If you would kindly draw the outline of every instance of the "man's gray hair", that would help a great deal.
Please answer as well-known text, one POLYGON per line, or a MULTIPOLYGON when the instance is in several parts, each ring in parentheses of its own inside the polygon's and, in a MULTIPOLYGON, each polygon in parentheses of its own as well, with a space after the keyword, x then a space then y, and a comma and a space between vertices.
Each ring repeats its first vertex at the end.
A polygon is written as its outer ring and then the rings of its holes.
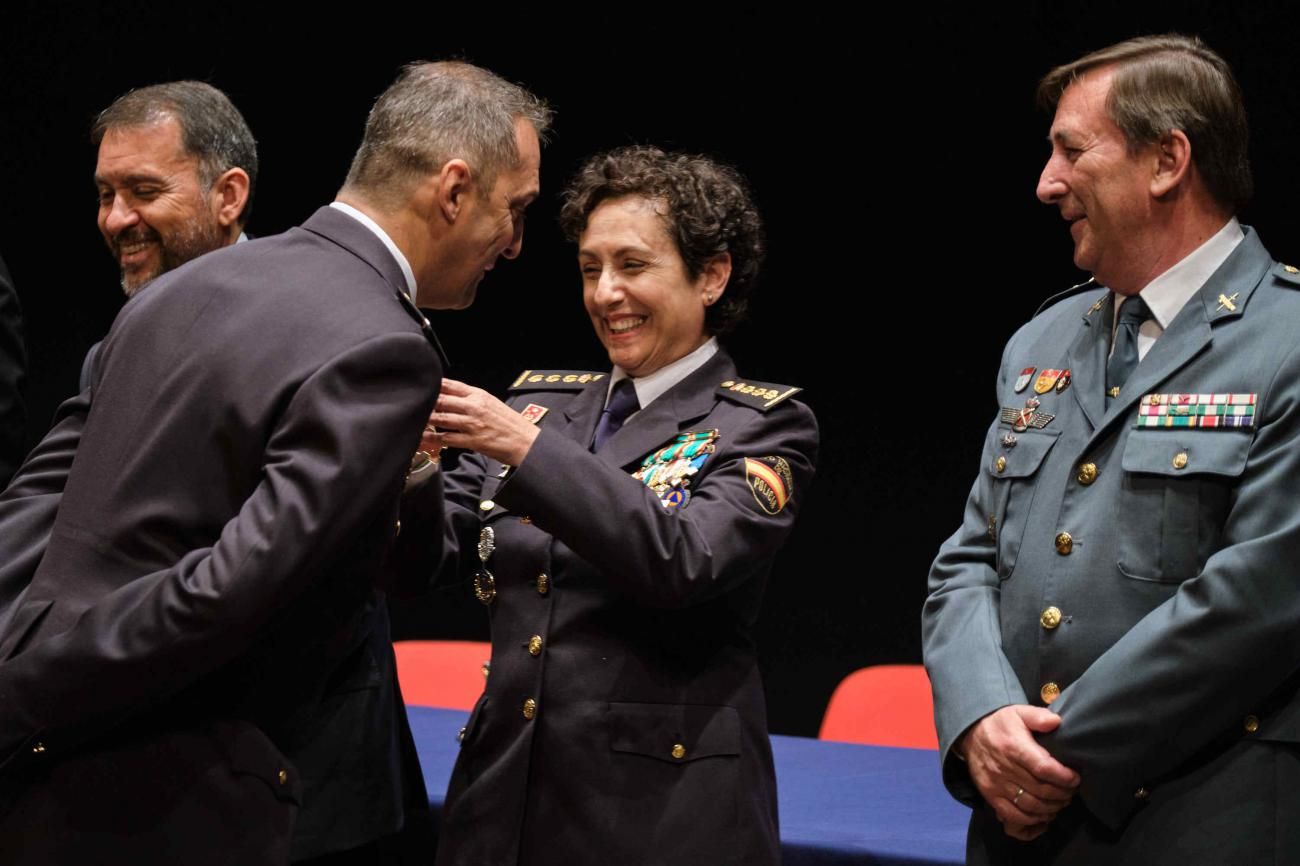
POLYGON ((1125 135, 1130 153, 1178 128, 1192 144, 1192 158, 1211 195, 1222 205, 1236 213, 1249 199, 1254 189, 1248 155, 1248 125, 1240 89, 1227 62, 1196 37, 1170 34, 1135 38, 1095 51, 1049 72, 1038 85, 1038 103, 1048 111, 1054 110, 1066 88, 1090 71, 1112 66, 1116 69, 1105 104, 1110 118, 1125 135))
POLYGON ((550 126, 552 113, 548 105, 529 91, 479 67, 461 61, 417 62, 404 66, 394 83, 378 97, 369 115, 361 145, 354 156, 345 185, 381 203, 393 205, 405 198, 415 183, 438 172, 451 159, 462 158, 470 165, 472 176, 483 194, 491 188, 499 171, 517 166, 520 160, 516 139, 515 122, 519 117, 528 122, 543 141, 550 126))
POLYGON ((176 121, 180 129, 184 153, 197 159, 200 184, 207 191, 218 177, 233 167, 241 168, 249 177, 248 197, 238 221, 241 226, 246 223, 252 208, 258 170, 256 142, 242 115, 223 92, 205 82, 186 80, 154 85, 133 90, 120 97, 98 115, 91 129, 92 143, 98 148, 108 130, 152 125, 170 118, 176 121))

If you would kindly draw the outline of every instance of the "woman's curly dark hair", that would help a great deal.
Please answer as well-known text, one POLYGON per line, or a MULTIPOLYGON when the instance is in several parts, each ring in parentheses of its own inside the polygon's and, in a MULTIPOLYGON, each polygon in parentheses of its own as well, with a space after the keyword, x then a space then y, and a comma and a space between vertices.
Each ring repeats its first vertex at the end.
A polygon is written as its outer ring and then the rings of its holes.
POLYGON ((714 336, 729 333, 747 314, 749 300, 767 249, 761 219, 744 178, 734 169, 701 155, 668 153, 651 146, 627 146, 591 157, 566 187, 559 224, 570 241, 577 242, 595 208, 604 201, 631 195, 664 203, 668 212, 662 215, 668 235, 672 238, 691 278, 698 277, 709 260, 722 253, 730 253, 732 268, 729 282, 720 299, 706 310, 705 327, 714 336))

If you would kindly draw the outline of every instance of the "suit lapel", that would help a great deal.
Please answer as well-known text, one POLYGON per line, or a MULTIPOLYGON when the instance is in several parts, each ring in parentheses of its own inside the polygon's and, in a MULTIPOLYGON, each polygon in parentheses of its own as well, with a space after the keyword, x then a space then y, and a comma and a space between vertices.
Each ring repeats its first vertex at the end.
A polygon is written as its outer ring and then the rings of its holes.
POLYGON ((380 275, 406 311, 415 321, 440 358, 444 370, 451 365, 428 320, 417 308, 409 295, 406 280, 397 261, 378 236, 352 216, 336 208, 325 206, 318 209, 301 227, 338 245, 362 260, 380 275))
POLYGON ((581 444, 584 448, 589 447, 608 392, 609 377, 605 377, 589 386, 565 406, 562 413, 563 424, 551 424, 557 432, 581 444))
POLYGON ((370 230, 356 219, 337 208, 325 206, 318 209, 301 227, 306 230, 321 236, 342 247, 362 260, 379 274, 393 291, 405 294, 407 290, 406 282, 399 265, 382 241, 370 230))
POLYGON ((736 375, 734 365, 725 353, 720 350, 704 364, 635 416, 607 441, 597 455, 612 465, 623 467, 644 457, 649 453, 666 444, 681 432, 688 430, 697 422, 711 412, 718 402, 716 391, 721 382, 736 375))

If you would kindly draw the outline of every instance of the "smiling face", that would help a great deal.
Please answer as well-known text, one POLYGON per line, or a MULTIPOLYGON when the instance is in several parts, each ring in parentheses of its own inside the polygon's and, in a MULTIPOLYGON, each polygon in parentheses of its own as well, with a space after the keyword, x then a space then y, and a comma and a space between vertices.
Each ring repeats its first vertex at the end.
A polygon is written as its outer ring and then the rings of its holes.
POLYGON ((1126 295, 1145 287, 1152 216, 1153 145, 1144 146, 1131 155, 1124 136, 1107 113, 1105 104, 1114 69, 1104 68, 1087 73, 1062 93, 1051 129, 1052 153, 1040 177, 1036 195, 1045 203, 1057 205, 1070 226, 1076 266, 1093 274, 1101 283, 1126 295))
POLYGON ((129 297, 159 275, 224 244, 226 236, 218 218, 219 200, 201 187, 198 158, 184 153, 179 124, 171 117, 148 125, 108 129, 100 144, 94 179, 98 190, 98 227, 121 269, 122 288, 129 297))
POLYGON ((465 198, 463 212, 458 213, 453 237, 448 241, 448 254, 439 260, 442 264, 421 285, 431 289, 420 293, 419 306, 444 309, 464 309, 472 304, 479 284, 500 258, 515 259, 522 249, 526 208, 538 197, 540 190, 540 145, 537 133, 529 122, 519 118, 516 122, 516 147, 519 154, 519 164, 497 171, 491 190, 484 191, 477 183, 465 198))
POLYGON ((610 361, 633 376, 645 376, 690 353, 708 339, 705 323, 705 310, 722 292, 712 266, 695 278, 691 278, 657 208, 658 203, 634 195, 604 201, 592 210, 579 240, 579 263, 582 275, 584 303, 597 335, 608 352, 610 361))

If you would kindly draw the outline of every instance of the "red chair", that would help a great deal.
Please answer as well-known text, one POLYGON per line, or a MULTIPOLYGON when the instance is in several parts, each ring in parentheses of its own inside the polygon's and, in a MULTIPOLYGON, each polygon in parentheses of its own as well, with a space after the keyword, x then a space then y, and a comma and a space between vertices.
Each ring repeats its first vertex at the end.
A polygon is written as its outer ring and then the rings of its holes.
POLYGON ((922 665, 880 665, 860 669, 847 676, 836 688, 828 704, 819 733, 819 739, 871 745, 931 749, 937 750, 938 744, 934 723, 932 692, 928 678, 922 665))
POLYGON ((465 710, 471 710, 484 689, 491 649, 490 643, 477 641, 398 641, 393 644, 396 657, 398 679, 405 704, 465 710))

